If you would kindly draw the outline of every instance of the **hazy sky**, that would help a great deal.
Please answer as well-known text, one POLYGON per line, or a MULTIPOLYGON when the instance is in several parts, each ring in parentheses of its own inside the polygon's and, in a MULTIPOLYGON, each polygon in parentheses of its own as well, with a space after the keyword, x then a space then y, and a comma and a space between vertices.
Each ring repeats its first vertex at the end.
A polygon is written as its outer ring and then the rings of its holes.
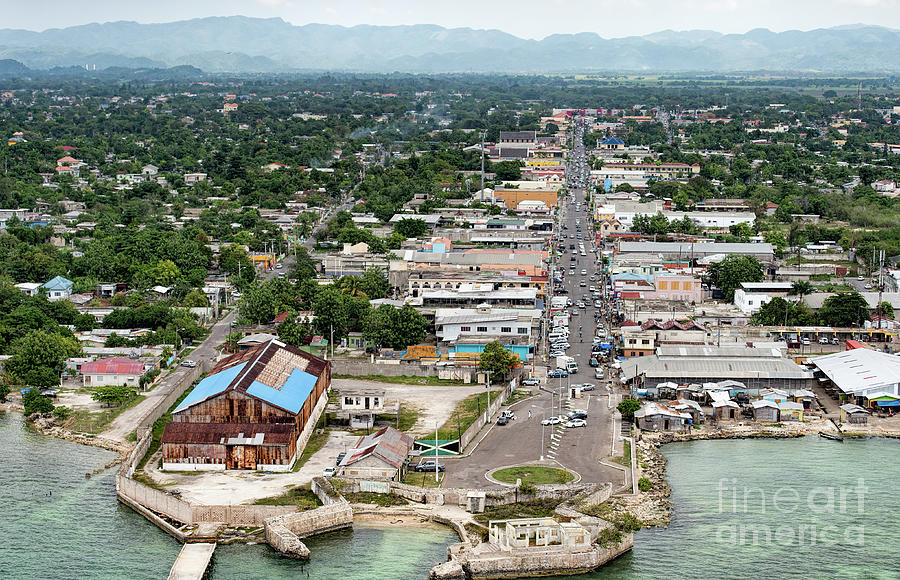
POLYGON ((741 33, 754 28, 764 27, 776 31, 816 28, 861 23, 900 28, 900 0, 541 0, 264 0, 89 0, 68 4, 55 0, 0 0, 0 27, 39 30, 96 22, 127 20, 142 22, 164 22, 209 16, 242 15, 257 17, 280 17, 293 24, 323 23, 350 26, 361 24, 388 25, 428 23, 451 27, 494 28, 522 37, 539 38, 556 33, 595 32, 605 37, 639 35, 666 29, 708 29, 729 33, 741 33))

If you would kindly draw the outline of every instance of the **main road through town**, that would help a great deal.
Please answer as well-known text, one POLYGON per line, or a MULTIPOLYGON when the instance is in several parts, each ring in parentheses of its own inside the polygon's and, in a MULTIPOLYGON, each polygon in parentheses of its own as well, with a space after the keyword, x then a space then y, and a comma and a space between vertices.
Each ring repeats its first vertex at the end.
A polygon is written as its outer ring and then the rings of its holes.
MULTIPOLYGON (((564 247, 564 252, 556 252, 551 267, 564 272, 562 285, 573 302, 585 301, 585 308, 571 307, 569 347, 565 353, 576 360, 580 371, 568 377, 543 379, 534 397, 515 404, 512 409, 517 417, 507 425, 494 423, 465 458, 446 460, 445 487, 483 487, 491 484, 484 475, 495 468, 538 461, 552 462, 576 472, 584 482, 611 482, 617 487, 630 482, 630 475, 621 468, 611 466, 607 460, 622 454, 621 427, 614 408, 618 400, 613 389, 608 389, 608 373, 604 366, 590 367, 592 339, 595 333, 593 286, 601 293, 590 206, 584 199, 590 172, 582 139, 581 120, 576 120, 567 177, 570 195, 560 197, 559 221, 554 234, 554 248, 564 247), (567 413, 571 409, 587 410, 587 427, 573 428, 541 425, 543 419, 567 413), (571 386, 590 382, 595 390, 582 393, 581 398, 570 398, 571 386), (585 255, 581 255, 578 243, 584 243, 585 255), (594 377, 599 367, 601 378, 594 377)), ((556 366, 556 359, 546 358, 550 370, 556 366)), ((546 343, 538 350, 547 353, 546 343)))

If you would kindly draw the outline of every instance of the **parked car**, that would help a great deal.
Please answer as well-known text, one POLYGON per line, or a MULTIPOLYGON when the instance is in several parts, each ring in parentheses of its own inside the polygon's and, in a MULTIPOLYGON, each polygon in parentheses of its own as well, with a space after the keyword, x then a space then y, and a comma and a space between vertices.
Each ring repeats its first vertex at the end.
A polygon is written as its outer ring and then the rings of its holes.
POLYGON ((522 381, 522 385, 525 386, 538 386, 540 383, 539 379, 535 378, 527 378, 522 381))
POLYGON ((595 385, 590 383, 584 383, 580 385, 581 391, 594 391, 595 389, 595 385))
POLYGON ((592 356, 589 360, 589 365, 592 367, 599 367, 599 361, 597 361, 597 359, 593 357, 592 356))
POLYGON ((442 464, 433 460, 429 460, 418 464, 415 466, 414 470, 418 472, 424 472, 435 471, 435 467, 440 472, 444 471, 445 466, 442 464))
POLYGON ((820 337, 818 340, 819 345, 820 344, 824 344, 825 345, 830 344, 830 340, 826 337, 820 337))
POLYGON ((346 455, 345 451, 340 453, 338 454, 336 458, 335 465, 339 465, 342 461, 346 455))
POLYGON ((503 426, 508 424, 510 419, 506 416, 505 415, 501 415, 498 419, 497 421, 497 425, 503 426))
POLYGON ((566 422, 565 425, 568 428, 586 427, 586 421, 582 419, 573 419, 566 422))
POLYGON ((597 368, 595 371, 595 379, 602 380, 604 377, 604 370, 601 368, 597 368))
POLYGON ((555 369, 548 372, 548 377, 553 378, 564 378, 569 376, 568 372, 562 369, 555 369))
POLYGON ((336 473, 336 468, 334 467, 328 467, 323 470, 323 477, 331 477, 335 475, 336 473))
POLYGON ((562 417, 552 416, 541 421, 541 424, 546 426, 559 424, 563 422, 562 417))
POLYGON ((197 366, 196 362, 190 359, 184 359, 186 360, 182 361, 181 366, 191 368, 193 368, 197 366))

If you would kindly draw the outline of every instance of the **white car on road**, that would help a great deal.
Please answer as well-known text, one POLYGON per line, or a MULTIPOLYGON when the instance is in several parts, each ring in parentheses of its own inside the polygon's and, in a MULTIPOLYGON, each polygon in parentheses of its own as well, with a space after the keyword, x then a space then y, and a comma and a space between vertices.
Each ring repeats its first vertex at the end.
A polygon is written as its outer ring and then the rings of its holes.
POLYGON ((560 417, 554 416, 545 419, 541 421, 541 424, 546 426, 549 425, 556 425, 562 423, 564 419, 560 417))
POLYGON ((569 428, 586 427, 586 421, 582 419, 572 419, 565 422, 565 427, 569 428))

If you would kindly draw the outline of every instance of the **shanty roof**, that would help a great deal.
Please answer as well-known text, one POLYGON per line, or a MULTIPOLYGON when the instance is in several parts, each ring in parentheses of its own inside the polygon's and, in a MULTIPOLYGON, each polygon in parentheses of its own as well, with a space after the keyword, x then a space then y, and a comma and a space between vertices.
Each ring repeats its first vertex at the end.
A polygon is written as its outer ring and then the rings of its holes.
POLYGON ((664 415, 686 419, 690 419, 692 418, 690 414, 681 412, 674 409, 669 406, 659 403, 651 403, 644 404, 642 408, 635 412, 634 416, 639 418, 642 417, 658 415, 664 415))
POLYGON ((850 403, 846 403, 848 404, 841 405, 840 409, 848 413, 860 413, 860 412, 868 414, 870 412, 861 406, 850 403))
POLYGON ((293 425, 289 423, 208 423, 172 422, 166 424, 161 440, 162 443, 199 444, 211 443, 216 444, 247 445, 277 445, 282 446, 289 445, 293 434, 293 425))
POLYGON ((81 365, 81 374, 106 374, 129 375, 139 375, 143 373, 143 363, 139 361, 123 357, 111 357, 85 363, 81 365))
POLYGON ((276 340, 272 340, 221 360, 209 375, 202 380, 173 412, 177 413, 230 389, 252 396, 291 413, 298 413, 312 391, 317 380, 330 363, 311 354, 276 340))
POLYGON ((773 401, 765 399, 761 399, 759 400, 754 400, 751 404, 754 409, 758 409, 766 407, 778 409, 778 404, 773 401))
POLYGON ((405 461, 414 443, 414 439, 392 427, 387 426, 372 434, 360 438, 354 447, 345 456, 340 465, 345 466, 351 465, 369 456, 375 456, 396 468, 400 469, 405 461))

